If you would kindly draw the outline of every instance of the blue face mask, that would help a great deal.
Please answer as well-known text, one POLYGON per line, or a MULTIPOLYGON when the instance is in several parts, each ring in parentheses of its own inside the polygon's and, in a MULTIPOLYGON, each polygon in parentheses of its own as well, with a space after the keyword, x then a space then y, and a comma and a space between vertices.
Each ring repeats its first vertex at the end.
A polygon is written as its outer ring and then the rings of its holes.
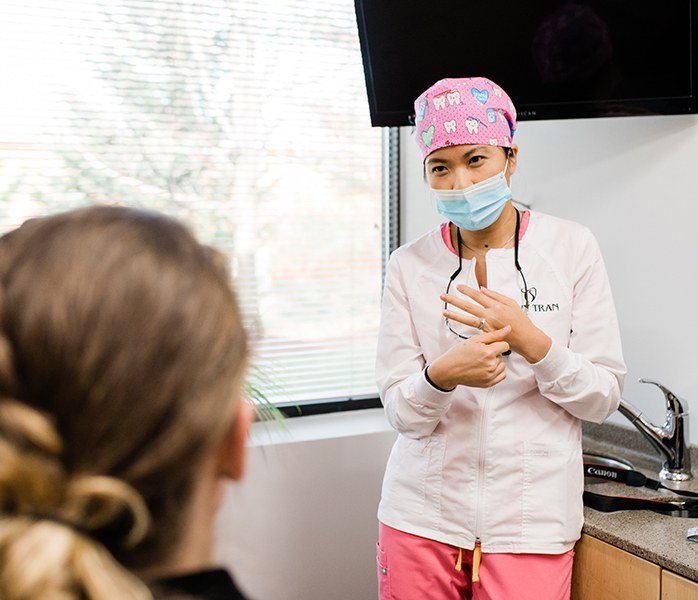
POLYGON ((495 222, 500 216, 507 201, 512 198, 512 192, 507 183, 505 175, 506 165, 504 171, 462 190, 442 190, 432 189, 432 194, 436 202, 438 212, 461 229, 472 231, 482 230, 495 222))

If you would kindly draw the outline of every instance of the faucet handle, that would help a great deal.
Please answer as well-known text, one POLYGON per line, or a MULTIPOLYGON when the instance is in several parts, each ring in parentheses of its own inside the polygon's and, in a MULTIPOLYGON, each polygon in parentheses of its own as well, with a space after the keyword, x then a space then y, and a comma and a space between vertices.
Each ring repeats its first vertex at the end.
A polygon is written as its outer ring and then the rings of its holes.
POLYGON ((667 410, 673 412, 676 416, 687 414, 684 410, 683 404, 680 399, 661 383, 651 379, 644 378, 640 378, 638 382, 652 384, 658 387, 663 393, 665 397, 667 408, 667 410))

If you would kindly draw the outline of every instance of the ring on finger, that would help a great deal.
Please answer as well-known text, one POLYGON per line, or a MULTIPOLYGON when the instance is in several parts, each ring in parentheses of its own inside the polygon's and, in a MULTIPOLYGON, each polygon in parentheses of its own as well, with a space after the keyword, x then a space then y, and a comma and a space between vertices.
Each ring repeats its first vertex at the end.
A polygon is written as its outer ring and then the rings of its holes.
POLYGON ((480 318, 479 321, 479 325, 478 323, 477 329, 483 331, 486 324, 486 319, 484 318, 480 318))

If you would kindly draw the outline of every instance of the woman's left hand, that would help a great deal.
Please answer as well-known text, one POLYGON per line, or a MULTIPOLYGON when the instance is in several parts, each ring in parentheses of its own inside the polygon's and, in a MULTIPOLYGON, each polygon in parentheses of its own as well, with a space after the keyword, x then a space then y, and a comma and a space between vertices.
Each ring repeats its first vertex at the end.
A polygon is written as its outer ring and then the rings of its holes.
POLYGON ((456 289, 475 302, 451 295, 441 295, 442 300, 462 311, 445 310, 443 314, 450 320, 456 321, 468 326, 478 328, 485 332, 500 329, 507 325, 511 326, 511 332, 506 339, 513 351, 521 355, 530 363, 535 363, 543 359, 547 354, 552 343, 551 339, 531 321, 515 300, 492 290, 482 287, 478 290, 464 285, 458 285, 456 289), (485 323, 480 328, 483 318, 485 323))

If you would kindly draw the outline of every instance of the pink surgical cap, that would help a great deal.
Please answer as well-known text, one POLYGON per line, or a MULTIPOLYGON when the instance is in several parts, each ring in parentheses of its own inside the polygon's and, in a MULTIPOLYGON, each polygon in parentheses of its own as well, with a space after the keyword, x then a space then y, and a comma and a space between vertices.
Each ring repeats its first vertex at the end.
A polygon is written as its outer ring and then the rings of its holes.
POLYGON ((415 105, 416 140, 422 154, 423 160, 432 152, 445 146, 482 144, 511 147, 516 125, 516 110, 509 96, 493 82, 482 77, 450 78, 438 81, 417 98, 415 105))

